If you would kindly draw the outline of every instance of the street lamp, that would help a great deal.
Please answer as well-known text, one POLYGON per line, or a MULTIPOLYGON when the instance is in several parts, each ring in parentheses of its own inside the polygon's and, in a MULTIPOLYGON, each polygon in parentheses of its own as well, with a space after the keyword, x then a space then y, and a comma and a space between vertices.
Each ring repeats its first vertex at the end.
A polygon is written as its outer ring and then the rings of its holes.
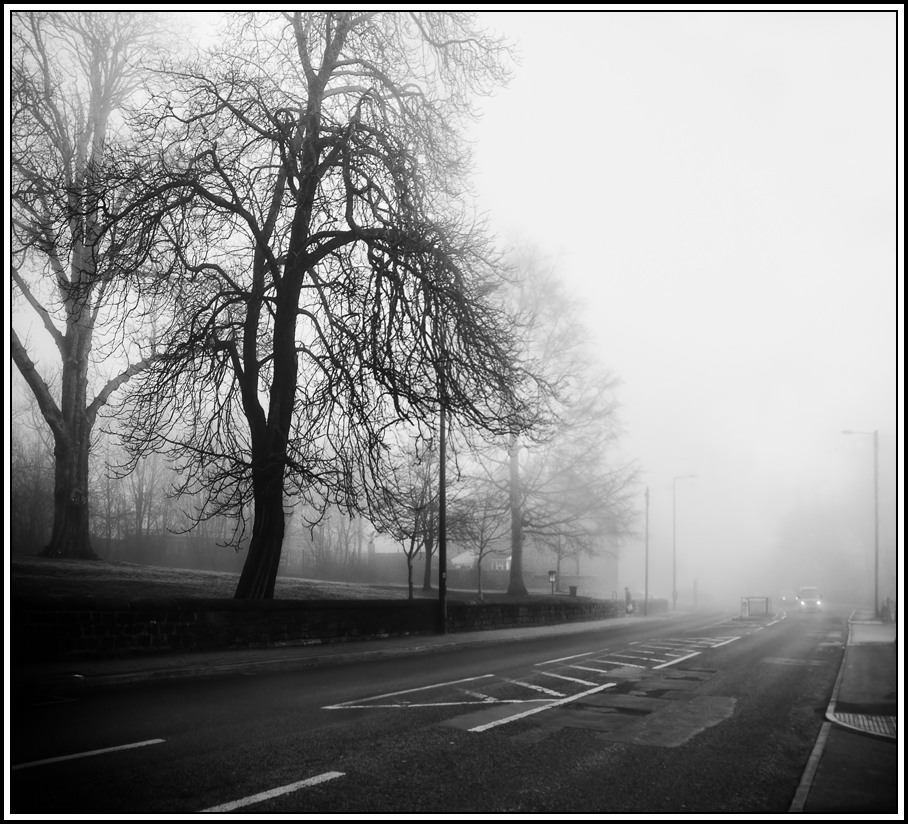
POLYGON ((677 596, 676 575, 676 484, 677 480, 691 478, 696 478, 695 473, 683 476, 677 476, 673 478, 673 507, 672 511, 673 515, 673 569, 672 592, 672 607, 673 613, 676 609, 677 596))
POLYGON ((549 581, 551 585, 551 594, 554 595, 556 576, 557 574, 555 570, 550 570, 548 573, 549 577, 549 581))
POLYGON ((856 434, 873 435, 874 461, 874 555, 875 559, 874 576, 874 616, 879 617, 879 596, 878 592, 879 574, 879 525, 878 502, 878 430, 871 432, 844 430, 841 433, 847 435, 856 434))

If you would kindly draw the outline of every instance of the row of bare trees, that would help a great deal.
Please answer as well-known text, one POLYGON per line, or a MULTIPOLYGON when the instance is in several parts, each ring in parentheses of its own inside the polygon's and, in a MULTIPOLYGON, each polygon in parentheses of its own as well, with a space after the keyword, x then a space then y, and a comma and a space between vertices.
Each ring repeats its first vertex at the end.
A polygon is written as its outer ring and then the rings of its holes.
MULTIPOLYGON (((568 307, 519 277, 500 257, 466 197, 470 157, 462 137, 477 96, 489 93, 509 78, 509 47, 477 28, 474 15, 461 12, 287 12, 234 14, 223 19, 205 51, 191 49, 150 12, 13 12, 11 101, 12 279, 16 313, 11 334, 11 353, 52 435, 54 460, 53 525, 46 556, 94 558, 90 542, 90 449, 99 419, 117 433, 128 457, 122 469, 138 479, 163 455, 174 480, 173 493, 191 498, 195 520, 232 519, 234 543, 249 542, 237 598, 272 598, 286 530, 288 501, 297 502, 313 536, 328 510, 362 516, 431 557, 434 547, 431 439, 442 407, 463 441, 463 469, 477 479, 469 489, 497 490, 512 524, 512 591, 520 592, 522 534, 567 534, 578 547, 597 532, 626 529, 627 467, 602 473, 606 450, 615 437, 611 383, 568 359, 568 316, 553 323, 550 307, 568 307), (394 509, 402 506, 413 525, 404 528, 394 509)), ((138 496, 136 518, 148 503, 138 496)))
MULTIPOLYGON (((481 597, 483 563, 491 557, 510 558, 509 594, 524 595, 523 552, 526 539, 551 557, 559 578, 563 561, 613 551, 632 532, 636 515, 632 499, 638 475, 636 465, 615 456, 620 427, 616 397, 617 380, 590 358, 591 346, 576 302, 568 295, 554 265, 529 247, 524 247, 509 260, 515 281, 500 299, 512 303, 521 333, 521 357, 540 379, 535 421, 522 432, 491 433, 459 425, 448 445, 448 460, 453 469, 448 486, 448 533, 457 544, 473 550, 481 597)), ((425 555, 427 581, 437 533, 439 458, 435 427, 411 433, 399 444, 385 481, 377 526, 400 542, 407 557, 412 598, 412 564, 417 555, 425 555)))

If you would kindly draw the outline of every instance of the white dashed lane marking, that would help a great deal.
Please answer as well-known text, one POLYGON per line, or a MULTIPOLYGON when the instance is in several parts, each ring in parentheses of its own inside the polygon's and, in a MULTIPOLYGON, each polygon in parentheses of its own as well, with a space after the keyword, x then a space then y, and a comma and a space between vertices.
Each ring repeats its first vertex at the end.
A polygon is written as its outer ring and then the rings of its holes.
POLYGON ((317 776, 250 796, 202 810, 199 812, 208 813, 228 812, 290 793, 303 788, 317 785, 344 776, 343 772, 328 772, 317 776))
POLYGON ((12 770, 28 768, 75 759, 99 755, 156 744, 164 743, 164 739, 153 739, 130 744, 56 757, 29 762, 11 766, 12 770))

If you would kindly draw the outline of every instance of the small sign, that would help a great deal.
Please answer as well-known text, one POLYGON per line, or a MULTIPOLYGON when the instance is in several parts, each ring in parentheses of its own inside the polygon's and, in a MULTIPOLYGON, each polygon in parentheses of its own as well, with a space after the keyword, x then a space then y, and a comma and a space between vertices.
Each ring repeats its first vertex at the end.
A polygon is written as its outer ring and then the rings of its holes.
POLYGON ((772 611, 770 598, 761 596, 742 597, 742 616, 763 616, 770 615, 772 611))

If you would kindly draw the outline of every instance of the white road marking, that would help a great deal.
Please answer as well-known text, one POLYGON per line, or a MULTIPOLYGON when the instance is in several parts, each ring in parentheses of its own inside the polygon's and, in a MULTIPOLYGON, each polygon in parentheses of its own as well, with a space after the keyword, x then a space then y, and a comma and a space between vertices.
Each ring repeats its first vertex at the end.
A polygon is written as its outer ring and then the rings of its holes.
POLYGON ((11 766, 12 770, 28 768, 53 763, 103 754, 155 744, 164 743, 164 739, 153 739, 145 741, 124 745, 51 758, 29 762, 11 766))
POLYGON ((478 680, 485 678, 493 677, 492 673, 481 676, 466 678, 448 682, 444 682, 436 684, 373 696, 368 699, 358 699, 324 707, 322 709, 332 709, 343 708, 355 704, 364 700, 375 700, 422 691, 465 683, 478 680))
POLYGON ((626 666, 645 669, 646 666, 623 661, 600 660, 599 663, 612 664, 618 666, 626 666))
POLYGON ((666 646, 666 648, 671 649, 683 649, 688 650, 693 648, 692 644, 679 641, 662 641, 661 644, 666 646))
POLYGON ((658 650, 669 650, 673 651, 677 649, 681 645, 675 644, 676 645, 667 646, 652 644, 647 645, 647 649, 658 650))
POLYGON ((573 682, 578 683, 589 686, 596 686, 595 682, 591 682, 571 677, 548 672, 540 673, 541 674, 550 677, 556 678, 573 682))
POLYGON ((659 662, 661 663, 664 660, 661 658, 653 658, 646 656, 638 655, 634 655, 627 653, 613 653, 614 656, 620 658, 631 658, 639 660, 643 660, 659 662))
POLYGON ((611 671, 599 668, 597 668, 578 665, 571 665, 571 669, 572 668, 606 674, 611 671))
POLYGON ((696 656, 700 654, 699 652, 694 652, 689 655, 674 659, 652 668, 655 670, 670 666, 680 662, 696 656))
POLYGON ((328 772, 302 781, 297 782, 220 805, 202 810, 199 812, 208 813, 228 812, 298 790, 302 788, 312 786, 341 777, 345 774, 341 772, 328 772))
POLYGON ((491 702, 495 702, 498 700, 488 695, 465 689, 461 689, 457 690, 465 694, 481 700, 486 703, 491 702))
POLYGON ((554 707, 563 705, 611 687, 615 686, 616 682, 602 685, 573 696, 568 697, 548 703, 546 706, 538 707, 501 719, 469 729, 470 732, 482 732, 494 727, 505 724, 554 707))
POLYGON ((553 659, 535 664, 535 666, 543 666, 583 657, 595 654, 597 654, 593 652, 584 653, 556 659, 553 659))
POLYGON ((734 641, 739 640, 740 637, 731 637, 723 641, 714 645, 714 649, 715 648, 725 645, 734 641))
POLYGON ((509 684, 510 683, 544 693, 556 697, 564 697, 564 694, 551 689, 521 681, 507 679, 509 684))
POLYGON ((478 707, 493 704, 519 704, 543 702, 550 700, 543 698, 536 699, 493 699, 481 702, 473 701, 434 702, 420 703, 372 704, 364 704, 360 705, 346 704, 342 706, 327 707, 322 709, 361 709, 394 708, 419 709, 430 707, 446 707, 459 706, 478 707))

